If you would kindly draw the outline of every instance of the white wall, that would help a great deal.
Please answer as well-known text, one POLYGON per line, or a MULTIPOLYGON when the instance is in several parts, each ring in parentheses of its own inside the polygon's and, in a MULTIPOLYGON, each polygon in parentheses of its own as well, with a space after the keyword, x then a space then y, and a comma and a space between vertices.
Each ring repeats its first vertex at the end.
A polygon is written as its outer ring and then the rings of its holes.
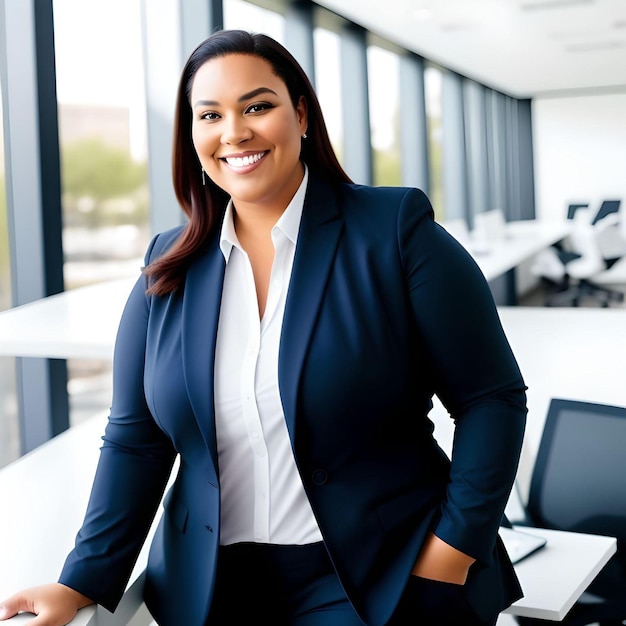
POLYGON ((561 218, 565 216, 568 204, 574 202, 588 202, 591 207, 598 207, 603 199, 620 199, 626 204, 626 93, 562 98, 539 98, 533 100, 532 109, 537 218, 561 218))

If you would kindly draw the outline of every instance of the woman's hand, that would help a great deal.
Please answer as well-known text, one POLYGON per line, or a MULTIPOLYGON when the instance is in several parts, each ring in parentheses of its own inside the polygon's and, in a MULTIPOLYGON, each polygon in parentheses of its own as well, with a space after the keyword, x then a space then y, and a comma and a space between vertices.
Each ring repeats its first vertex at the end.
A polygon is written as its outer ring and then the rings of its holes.
POLYGON ((27 626, 63 626, 69 623, 75 616, 78 610, 93 603, 90 599, 69 587, 59 583, 53 583, 24 590, 4 600, 0 605, 0 621, 6 620, 14 616, 21 611, 35 614, 37 617, 27 623, 27 626))
POLYGON ((427 537, 422 549, 412 570, 412 574, 424 578, 463 585, 466 581, 470 567, 476 560, 441 540, 431 532, 427 537))

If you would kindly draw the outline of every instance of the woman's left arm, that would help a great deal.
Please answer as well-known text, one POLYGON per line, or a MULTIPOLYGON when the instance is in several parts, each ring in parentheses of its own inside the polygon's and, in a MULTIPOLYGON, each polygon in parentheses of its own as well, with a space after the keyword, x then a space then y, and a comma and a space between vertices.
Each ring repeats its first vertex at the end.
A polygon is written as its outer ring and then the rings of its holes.
POLYGON ((420 344, 425 353, 425 370, 435 392, 455 420, 455 428, 450 479, 440 519, 417 562, 414 573, 427 574, 420 568, 430 571, 433 561, 449 562, 453 577, 462 578, 474 559, 490 563, 499 525, 516 475, 524 433, 526 414, 526 386, 501 324, 489 286, 480 269, 467 251, 434 220, 428 198, 419 190, 409 190, 404 197, 398 218, 398 242, 408 286, 411 307, 420 344), (436 553, 440 559, 428 559, 436 553))

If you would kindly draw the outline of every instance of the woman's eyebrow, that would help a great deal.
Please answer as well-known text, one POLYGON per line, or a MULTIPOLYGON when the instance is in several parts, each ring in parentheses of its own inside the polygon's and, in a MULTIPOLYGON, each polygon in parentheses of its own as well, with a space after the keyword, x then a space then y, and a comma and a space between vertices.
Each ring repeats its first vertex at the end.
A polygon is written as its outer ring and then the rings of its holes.
MULTIPOLYGON (((277 95, 275 91, 267 87, 260 87, 242 95, 238 98, 238 102, 242 102, 249 99, 257 96, 264 93, 269 93, 277 95)), ((211 100, 199 100, 195 103, 194 107, 201 106, 218 106, 220 102, 211 100)))

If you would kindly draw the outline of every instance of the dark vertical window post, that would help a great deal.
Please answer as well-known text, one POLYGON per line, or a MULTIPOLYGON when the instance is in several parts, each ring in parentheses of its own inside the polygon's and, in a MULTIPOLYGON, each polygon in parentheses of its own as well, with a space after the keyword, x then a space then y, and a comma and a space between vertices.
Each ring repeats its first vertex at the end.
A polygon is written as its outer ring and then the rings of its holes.
POLYGON ((287 9, 285 17, 285 41, 287 49, 293 54, 303 68, 313 85, 315 84, 314 40, 313 36, 314 28, 314 4, 309 0, 292 0, 287 9))
POLYGON ((487 144, 485 106, 485 92, 484 87, 470 80, 465 80, 463 85, 464 91, 465 132, 466 136, 466 157, 468 180, 469 228, 473 226, 473 216, 480 212, 486 211, 492 208, 489 195, 487 160, 487 144))
MULTIPOLYGON (((52 0, 22 0, 0 4, 0 68, 3 85, 4 132, 8 217, 9 223, 13 305, 17 306, 63 291, 62 215, 52 0)), ((69 427, 66 361, 57 359, 21 358, 16 360, 21 443, 22 453, 27 452, 69 427)))
POLYGON ((465 142, 462 79, 459 75, 448 71, 443 74, 442 93, 442 126, 443 148, 443 182, 445 205, 445 219, 469 219, 467 192, 467 176, 465 152, 465 142))
POLYGON ((347 173, 357 184, 373 184, 373 165, 371 143, 371 132, 369 118, 369 104, 366 31, 354 24, 347 24, 342 29, 341 38, 342 113, 344 134, 344 147, 343 164, 347 173))

